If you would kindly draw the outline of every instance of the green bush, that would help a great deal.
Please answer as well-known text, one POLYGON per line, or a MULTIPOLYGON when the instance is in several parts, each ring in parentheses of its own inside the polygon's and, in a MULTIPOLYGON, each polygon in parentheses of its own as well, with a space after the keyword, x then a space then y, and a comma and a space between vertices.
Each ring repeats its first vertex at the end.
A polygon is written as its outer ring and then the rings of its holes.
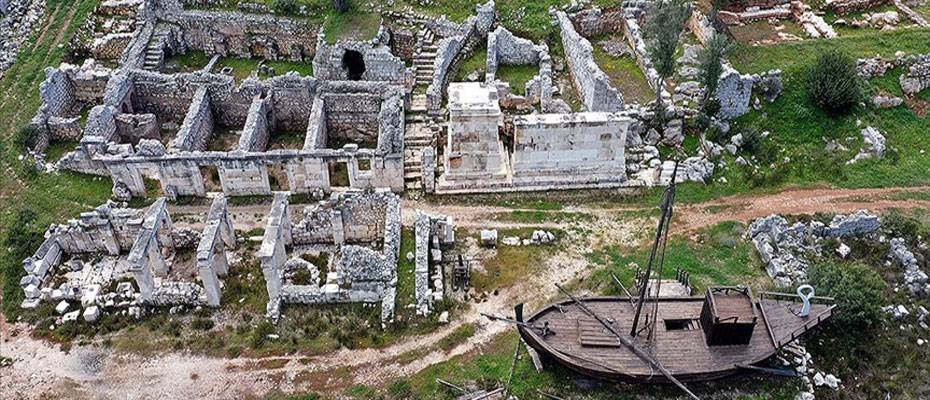
POLYGON ((299 10, 299 6, 296 0, 272 0, 272 8, 276 13, 283 14, 297 14, 299 10))
POLYGON ((835 297, 837 306, 831 320, 843 331, 854 335, 867 333, 871 329, 880 323, 882 314, 880 309, 883 303, 883 290, 885 283, 879 274, 867 266, 861 264, 839 265, 828 261, 813 265, 809 272, 809 281, 815 287, 818 294, 835 297))
POLYGON ((268 335, 275 333, 275 326, 267 321, 262 321, 259 325, 254 328, 250 334, 249 344, 252 349, 256 349, 260 348, 265 344, 268 335))
POLYGON ((196 330, 208 331, 214 327, 214 321, 209 318, 196 318, 191 322, 191 327, 196 330))
POLYGON ((807 77, 807 88, 811 100, 827 113, 834 114, 842 114, 853 110, 863 98, 862 85, 857 73, 854 60, 849 56, 843 53, 835 51, 829 51, 818 56, 807 77))

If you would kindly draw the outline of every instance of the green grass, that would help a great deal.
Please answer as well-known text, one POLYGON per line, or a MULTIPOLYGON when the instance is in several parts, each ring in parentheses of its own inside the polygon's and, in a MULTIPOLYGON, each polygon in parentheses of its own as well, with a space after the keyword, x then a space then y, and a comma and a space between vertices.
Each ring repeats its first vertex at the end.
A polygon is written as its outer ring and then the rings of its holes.
POLYGON ((469 56, 459 63, 458 69, 456 71, 454 81, 460 82, 467 81, 466 77, 473 71, 479 71, 478 81, 484 82, 487 63, 487 50, 485 46, 481 46, 470 54, 469 56))
POLYGON ((438 343, 438 347, 444 351, 448 351, 460 344, 465 342, 475 334, 476 326, 474 323, 468 323, 460 326, 451 333, 441 339, 438 343))
POLYGON ((55 141, 51 142, 46 150, 46 162, 55 162, 59 160, 63 156, 67 153, 73 151, 75 147, 79 145, 79 141, 72 141, 55 141))
POLYGON ((305 133, 298 131, 276 131, 271 134, 269 139, 268 146, 268 150, 277 149, 302 149, 305 141, 305 133))
MULTIPOLYGON (((877 54, 888 56, 899 50, 911 53, 925 53, 930 51, 930 31, 902 30, 829 40, 813 40, 797 43, 755 47, 738 46, 731 55, 731 61, 740 71, 753 73, 780 67, 784 72, 784 92, 774 103, 765 105, 761 111, 749 113, 737 121, 736 128, 749 127, 773 132, 771 138, 779 149, 778 159, 788 157, 790 161, 778 167, 786 184, 809 184, 821 182, 843 187, 873 187, 922 185, 930 182, 930 154, 920 154, 921 150, 930 148, 930 138, 926 134, 927 120, 918 117, 905 107, 884 110, 860 109, 846 116, 834 117, 827 115, 810 101, 804 88, 803 80, 806 69, 816 55, 830 49, 838 49, 848 52, 854 57, 865 57, 877 54), (851 154, 831 155, 824 152, 824 138, 844 140, 847 136, 857 138, 852 147, 858 148, 859 130, 868 125, 874 126, 885 133, 890 153, 885 159, 857 163, 850 166, 843 165, 851 154)), ((872 83, 874 87, 895 93, 900 93, 893 82, 898 77, 893 74, 872 83)))
MULTIPOLYGON (((234 77, 237 83, 244 80, 259 69, 259 65, 263 63, 274 70, 273 75, 259 75, 260 78, 267 78, 282 75, 293 70, 303 76, 313 76, 313 68, 310 62, 299 63, 282 60, 269 60, 228 57, 221 57, 217 62, 212 71, 216 74, 225 67, 232 67, 234 77)), ((184 54, 171 57, 165 62, 177 64, 182 72, 190 72, 199 71, 208 64, 211 58, 202 51, 191 51, 184 54)))
MULTIPOLYGON (((666 279, 674 279, 677 267, 690 273, 692 283, 699 292, 711 286, 746 284, 757 284, 757 287, 764 287, 767 282, 760 265, 752 256, 755 252, 750 243, 741 238, 745 226, 735 222, 726 222, 700 232, 696 239, 677 237, 671 238, 667 246, 665 264, 662 277, 666 279)), ((623 292, 613 280, 611 274, 616 274, 628 288, 632 287, 635 271, 631 264, 638 265, 644 272, 648 264, 651 243, 646 243, 641 248, 629 249, 612 246, 590 253, 588 257, 591 262, 604 268, 599 270, 583 283, 584 287, 598 293, 617 295, 623 292)))
POLYGON ((592 40, 593 50, 595 60, 600 67, 611 80, 614 86, 619 90, 623 97, 625 102, 636 102, 641 104, 645 104, 655 99, 655 95, 644 75, 633 56, 630 55, 618 58, 607 54, 597 40, 592 40))
MULTIPOLYGON (((18 158, 23 152, 23 142, 18 133, 36 113, 40 104, 38 86, 45 79, 44 68, 50 65, 58 65, 66 56, 67 44, 79 25, 76 21, 84 21, 99 1, 89 0, 75 1, 51 0, 47 4, 46 23, 39 24, 37 31, 20 52, 17 62, 9 68, 0 83, 0 121, 4 122, 0 130, 0 166, 4 171, 0 176, 0 193, 3 199, 0 203, 0 243, 9 244, 9 227, 18 223, 17 218, 21 209, 31 210, 36 216, 30 235, 40 236, 50 223, 62 221, 101 203, 110 196, 111 183, 107 179, 70 173, 52 174, 40 174, 18 158), (42 29, 47 29, 47 33, 39 37, 42 29)), ((12 320, 21 312, 18 308, 23 293, 18 286, 18 279, 22 275, 21 260, 36 249, 23 247, 0 254, 0 269, 4 270, 4 315, 12 320)))
POLYGON ((333 44, 341 40, 345 40, 366 41, 372 39, 377 35, 380 24, 381 16, 376 13, 356 11, 354 10, 343 14, 337 13, 333 13, 327 17, 323 26, 327 42, 333 44))
POLYGON ((540 72, 537 65, 500 65, 496 73, 496 78, 502 81, 510 83, 511 92, 518 95, 524 95, 527 82, 540 72))
MULTIPOLYGON (((512 246, 497 245, 496 256, 480 261, 485 271, 477 271, 473 269, 471 276, 471 286, 477 292, 491 292, 498 288, 508 287, 546 267, 543 263, 545 259, 558 249, 560 245, 557 243, 548 245, 512 246)), ((523 239, 530 238, 535 229, 529 228, 503 229, 497 231, 499 239, 509 236, 517 236, 523 239)), ((558 240, 563 234, 558 231, 552 230, 558 240)), ((457 232, 457 237, 464 237, 464 235, 457 232)))

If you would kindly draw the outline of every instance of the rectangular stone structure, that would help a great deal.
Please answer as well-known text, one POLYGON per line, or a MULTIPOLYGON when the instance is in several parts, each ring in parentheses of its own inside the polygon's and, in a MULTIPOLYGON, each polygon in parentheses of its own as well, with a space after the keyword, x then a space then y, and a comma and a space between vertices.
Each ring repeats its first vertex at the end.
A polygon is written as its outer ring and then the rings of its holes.
POLYGON ((464 82, 458 82, 449 84, 449 116, 447 145, 445 149, 445 172, 448 179, 478 179, 501 178, 506 175, 506 154, 499 136, 499 128, 502 116, 496 88, 482 83, 464 82))

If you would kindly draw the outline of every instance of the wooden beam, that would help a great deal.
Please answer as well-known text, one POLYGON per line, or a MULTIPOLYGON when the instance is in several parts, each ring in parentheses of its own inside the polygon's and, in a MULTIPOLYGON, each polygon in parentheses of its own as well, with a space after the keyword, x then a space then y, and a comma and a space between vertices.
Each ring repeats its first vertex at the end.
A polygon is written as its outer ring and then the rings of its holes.
POLYGON ((652 367, 656 368, 667 379, 695 400, 701 399, 693 393, 668 370, 657 361, 619 333, 612 325, 608 323, 590 309, 580 300, 568 292, 560 285, 556 283, 556 287, 576 303, 581 309, 584 312, 593 318, 602 325, 612 334, 616 337, 619 342, 631 350, 634 354, 652 367))

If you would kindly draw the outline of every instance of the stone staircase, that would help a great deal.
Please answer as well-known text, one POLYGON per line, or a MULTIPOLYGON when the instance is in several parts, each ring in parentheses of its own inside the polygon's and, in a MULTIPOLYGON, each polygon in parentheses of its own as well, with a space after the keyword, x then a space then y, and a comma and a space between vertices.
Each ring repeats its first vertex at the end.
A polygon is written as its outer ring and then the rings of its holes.
POLYGON ((416 86, 426 88, 432 81, 437 48, 435 42, 435 36, 430 29, 425 27, 417 32, 417 44, 414 56, 413 63, 416 75, 416 86))
POLYGON ((168 29, 158 25, 153 33, 151 38, 146 48, 143 69, 150 71, 156 71, 160 70, 164 62, 165 54, 164 49, 169 33, 168 29))
MULTIPOLYGON (((420 189, 422 186, 422 151, 427 147, 435 147, 437 143, 437 138, 442 136, 443 125, 436 120, 423 114, 408 114, 408 119, 406 126, 404 140, 404 173, 405 189, 420 189)), ((441 166, 437 166, 437 175, 439 172, 441 166)))

